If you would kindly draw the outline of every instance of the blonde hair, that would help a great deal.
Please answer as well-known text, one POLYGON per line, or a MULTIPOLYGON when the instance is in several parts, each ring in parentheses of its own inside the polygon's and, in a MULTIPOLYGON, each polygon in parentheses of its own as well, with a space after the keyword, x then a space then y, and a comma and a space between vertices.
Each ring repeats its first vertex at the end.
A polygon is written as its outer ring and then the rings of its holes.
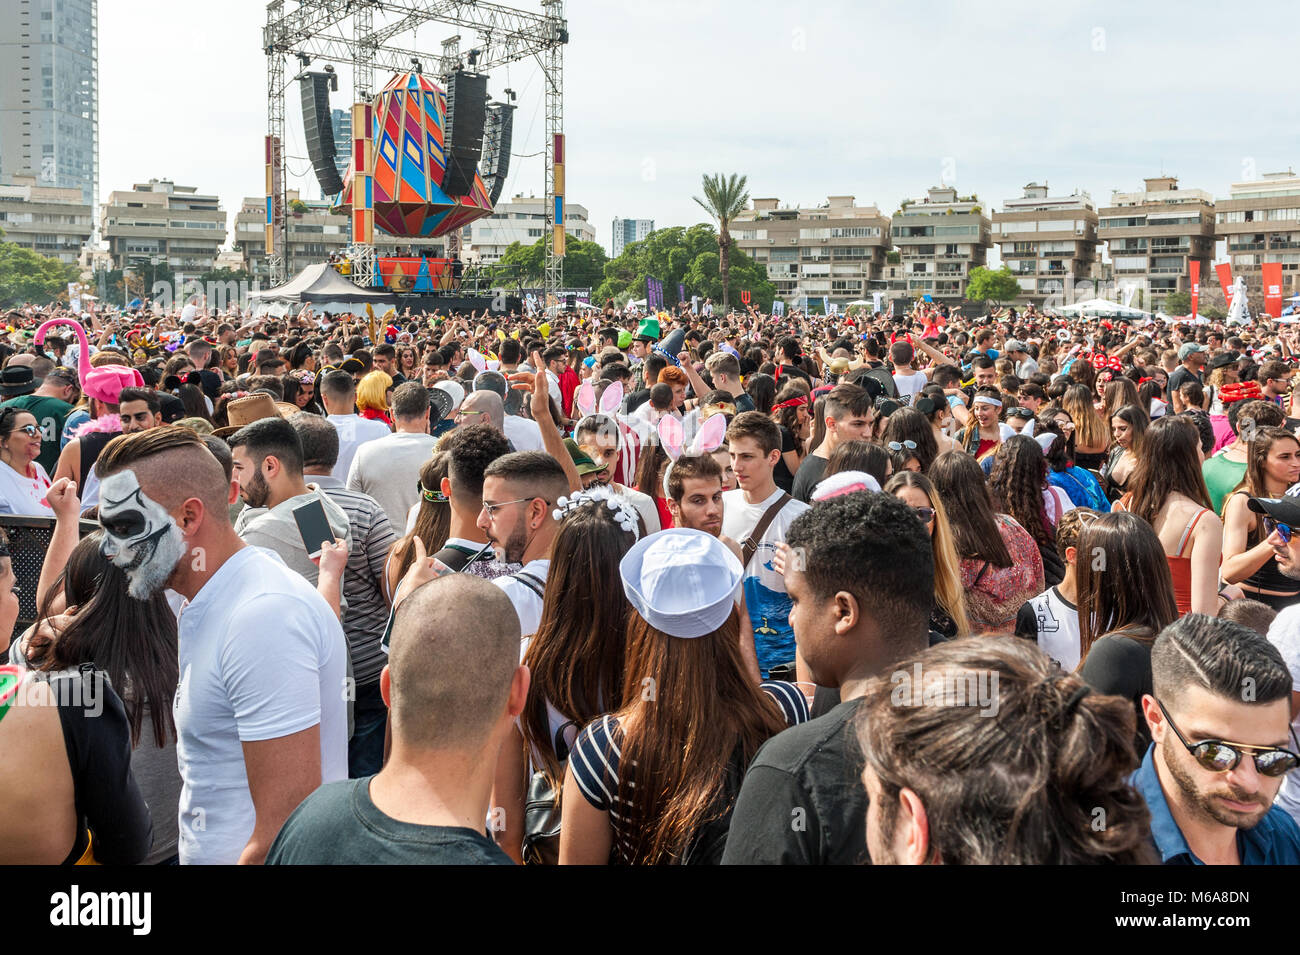
POLYGON ((1075 425, 1075 448, 1091 448, 1110 445, 1110 436, 1109 423, 1102 418, 1095 409, 1090 389, 1084 385, 1076 384, 1069 387, 1061 398, 1061 406, 1069 414, 1075 425))
POLYGON ((956 551, 954 539, 940 494, 929 495, 935 514, 935 529, 932 539, 935 573, 935 591, 938 602, 953 620, 959 637, 969 635, 972 631, 965 607, 964 591, 961 582, 960 562, 956 551))
POLYGON ((393 379, 387 373, 376 370, 366 374, 357 386, 357 394, 356 401, 359 411, 371 410, 385 412, 389 410, 387 399, 387 392, 392 387, 393 379))

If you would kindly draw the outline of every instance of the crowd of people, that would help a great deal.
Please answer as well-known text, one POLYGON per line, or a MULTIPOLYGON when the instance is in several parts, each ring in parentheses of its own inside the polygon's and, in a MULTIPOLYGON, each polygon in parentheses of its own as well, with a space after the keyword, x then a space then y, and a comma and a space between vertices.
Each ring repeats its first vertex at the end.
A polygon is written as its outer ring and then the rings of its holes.
POLYGON ((23 580, 0 536, 0 743, 0 858, 9 863, 499 864, 1300 863, 1300 740, 1300 415, 1291 386, 1300 345, 1290 325, 1070 319, 1000 307, 977 317, 921 302, 908 314, 691 311, 522 314, 295 314, 256 318, 191 303, 168 314, 16 309, 0 346, 0 515, 53 525, 37 581, 23 580))

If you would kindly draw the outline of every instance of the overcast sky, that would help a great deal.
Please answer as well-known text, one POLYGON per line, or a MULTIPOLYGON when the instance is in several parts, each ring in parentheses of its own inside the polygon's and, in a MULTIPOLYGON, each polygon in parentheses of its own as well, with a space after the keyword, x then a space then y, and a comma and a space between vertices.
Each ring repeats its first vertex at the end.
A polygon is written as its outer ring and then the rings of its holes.
MULTIPOLYGON (((705 215, 694 203, 702 172, 746 173, 751 194, 809 206, 846 193, 891 215, 899 202, 947 179, 963 193, 977 192, 991 212, 1031 181, 1048 181, 1053 194, 1088 190, 1097 206, 1108 204, 1112 189, 1139 190, 1143 176, 1177 175, 1182 186, 1226 197, 1230 182, 1296 165, 1300 104, 1286 82, 1294 55, 1286 3, 1252 3, 1246 17, 1209 1, 1170 5, 1109 2, 768 2, 764 0, 568 0, 570 42, 564 54, 568 199, 587 207, 599 241, 609 248, 612 217, 653 218, 657 227, 693 224, 705 215)), ((196 3, 165 0, 103 0, 100 5, 101 196, 156 176, 219 194, 232 221, 242 196, 262 194, 266 67, 260 47, 266 5, 253 0, 196 3)), ((540 69, 529 61, 493 72, 488 89, 496 99, 507 86, 519 92, 514 153, 539 153, 544 134, 540 69)), ((544 194, 542 160, 514 158, 506 194, 544 194)), ((289 154, 305 158, 297 93, 287 99, 289 154)), ((429 25, 404 43, 435 55, 453 28, 429 25)), ((306 159, 290 159, 290 183, 313 197, 320 195, 306 159)), ((346 83, 331 105, 346 107, 351 67, 339 68, 346 83)), ((462 51, 474 38, 462 30, 462 51)))

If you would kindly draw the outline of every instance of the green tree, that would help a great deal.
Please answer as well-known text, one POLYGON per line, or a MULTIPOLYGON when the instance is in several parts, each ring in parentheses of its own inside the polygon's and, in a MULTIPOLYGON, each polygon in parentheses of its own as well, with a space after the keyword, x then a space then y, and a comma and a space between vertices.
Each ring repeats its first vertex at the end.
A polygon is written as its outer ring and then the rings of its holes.
POLYGON ((1171 292, 1165 297, 1163 310, 1170 315, 1186 315, 1191 313, 1191 296, 1190 291, 1180 291, 1171 292))
MULTIPOLYGON (((685 284, 687 294, 722 301, 723 290, 717 234, 711 225, 702 223, 689 227, 675 227, 657 230, 644 240, 627 245, 619 257, 606 263, 604 270, 605 279, 597 286, 593 296, 593 304, 602 304, 610 298, 620 305, 632 299, 640 299, 646 295, 646 277, 663 280, 666 300, 670 302, 675 299, 678 284, 685 284)), ((729 270, 730 291, 750 291, 753 303, 761 310, 767 311, 775 297, 775 288, 767 279, 764 268, 733 244, 730 250, 729 270)))
POLYGON ((66 300, 68 283, 79 280, 80 271, 77 266, 63 263, 55 257, 44 256, 12 242, 0 241, 0 307, 10 307, 29 303, 43 305, 61 297, 66 300))
MULTIPOLYGON (((531 245, 514 242, 506 250, 497 264, 483 267, 481 273, 487 281, 498 282, 507 287, 517 284, 541 283, 545 274, 545 253, 542 239, 531 245)), ((595 241, 569 240, 566 244, 566 253, 563 260, 563 280, 565 286, 571 288, 596 287, 604 280, 604 267, 609 258, 601 245, 595 241)))
POLYGON ((1022 291, 1017 280, 1009 268, 1004 265, 1000 270, 993 270, 980 266, 971 268, 966 296, 970 301, 982 302, 991 301, 996 304, 1001 302, 1014 300, 1022 291))
POLYGON ((721 277, 723 313, 729 312, 730 291, 731 287, 730 276, 732 241, 729 230, 731 223, 745 208, 749 200, 747 189, 747 176, 717 174, 712 176, 706 175, 702 176, 702 188, 705 198, 693 197, 695 201, 718 223, 718 254, 721 266, 721 277))

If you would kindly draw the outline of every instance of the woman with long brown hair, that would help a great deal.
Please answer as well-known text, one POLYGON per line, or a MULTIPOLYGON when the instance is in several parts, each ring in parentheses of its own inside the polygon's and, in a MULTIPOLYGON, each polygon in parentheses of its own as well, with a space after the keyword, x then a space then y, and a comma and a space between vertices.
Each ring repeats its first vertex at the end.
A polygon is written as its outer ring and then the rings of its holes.
POLYGON ((1085 386, 1076 384, 1069 387, 1061 398, 1061 406, 1069 415, 1075 426, 1074 442, 1075 450, 1074 460, 1076 465, 1089 471, 1098 472, 1105 462, 1110 440, 1110 436, 1106 421, 1098 414, 1089 391, 1085 386))
POLYGON ((1010 515, 1034 539, 1043 562, 1045 584, 1050 587, 1064 580, 1065 568, 1056 551, 1054 527, 1061 514, 1059 502, 1047 481, 1048 466, 1040 445, 1031 436, 1017 435, 1001 443, 995 455, 988 485, 999 512, 1010 515), (1045 494, 1054 506, 1053 514, 1049 515, 1045 505, 1045 494))
POLYGON ((955 547, 953 534, 942 501, 928 478, 922 473, 911 471, 899 471, 884 484, 883 493, 892 494, 911 507, 926 526, 932 543, 935 584, 935 605, 930 618, 930 628, 950 639, 970 634, 971 629, 965 606, 965 595, 962 587, 961 568, 955 547))
POLYGON ((627 629, 625 674, 620 707, 588 725, 578 737, 569 759, 564 786, 560 854, 561 864, 628 864, 713 863, 720 860, 743 772, 764 742, 790 724, 807 720, 807 702, 797 686, 777 681, 754 685, 741 656, 735 592, 743 574, 739 559, 719 539, 698 530, 675 529, 650 536, 635 544, 619 565, 625 592, 633 606, 627 629))
POLYGON ((1201 472, 1200 433, 1187 417, 1175 415, 1158 418, 1146 432, 1140 457, 1129 483, 1131 489, 1113 508, 1128 511, 1148 522, 1158 536, 1170 568, 1179 614, 1191 612, 1215 615, 1219 609, 1218 586, 1223 537, 1223 524, 1211 508, 1209 495, 1201 472))
POLYGON ((1142 695, 1152 693, 1150 651, 1158 633, 1178 618, 1172 579, 1161 543, 1149 524, 1132 514, 1121 512, 1100 516, 1082 526, 1077 547, 1077 601, 1081 652, 1080 675, 1101 694, 1121 696, 1131 701, 1137 714, 1136 726, 1141 752, 1150 741, 1141 705, 1142 695))
POLYGON ((963 452, 946 452, 937 457, 931 467, 929 476, 948 513, 960 562, 962 586, 967 598, 967 609, 973 632, 1012 631, 1021 604, 1045 590, 1042 560, 1033 538, 1011 517, 996 512, 982 469, 972 456, 963 452))
POLYGON ((1113 442, 1108 459, 1100 474, 1102 486, 1109 500, 1114 501, 1123 495, 1141 453, 1142 440, 1150 424, 1150 417, 1139 404, 1127 404, 1111 412, 1108 418, 1113 442))
POLYGON ((940 450, 930 423, 925 414, 913 407, 902 407, 888 417, 883 439, 886 447, 893 453, 898 453, 904 450, 910 451, 916 458, 922 472, 926 471, 937 456, 940 450), (905 444, 910 441, 911 447, 905 444))
POLYGON ((449 496, 442 491, 442 481, 448 477, 450 457, 446 452, 437 452, 422 466, 419 480, 420 502, 412 531, 395 541, 388 554, 384 578, 386 591, 385 596, 390 603, 399 583, 416 557, 415 538, 420 538, 427 555, 434 555, 446 545, 451 528, 451 509, 449 496))
POLYGON ((1110 423, 1118 411, 1125 406, 1137 404, 1138 400, 1137 387, 1128 377, 1116 377, 1105 384, 1100 412, 1103 422, 1110 423))
POLYGON ((1265 518, 1249 509, 1250 498, 1280 498, 1300 477, 1300 439, 1284 428, 1263 427, 1256 430, 1249 441, 1247 467, 1244 478, 1225 501, 1223 512, 1223 560, 1220 575, 1225 582, 1238 584, 1247 595, 1280 611, 1300 600, 1300 584, 1282 573, 1274 559, 1274 551, 1268 540, 1271 528, 1265 526, 1265 518))
POLYGON ((630 609, 618 572, 619 563, 636 540, 636 532, 624 530, 618 521, 621 510, 636 512, 618 495, 602 488, 580 493, 564 505, 564 514, 553 544, 541 619, 522 659, 530 672, 529 694, 515 734, 501 748, 492 805, 505 807, 505 828, 493 833, 500 847, 517 861, 554 862, 559 847, 552 824, 544 839, 531 826, 529 846, 524 844, 526 790, 539 798, 551 794, 558 823, 559 797, 567 760, 580 729, 610 709, 624 686, 625 636, 630 609), (610 509, 610 500, 621 509, 610 509))

